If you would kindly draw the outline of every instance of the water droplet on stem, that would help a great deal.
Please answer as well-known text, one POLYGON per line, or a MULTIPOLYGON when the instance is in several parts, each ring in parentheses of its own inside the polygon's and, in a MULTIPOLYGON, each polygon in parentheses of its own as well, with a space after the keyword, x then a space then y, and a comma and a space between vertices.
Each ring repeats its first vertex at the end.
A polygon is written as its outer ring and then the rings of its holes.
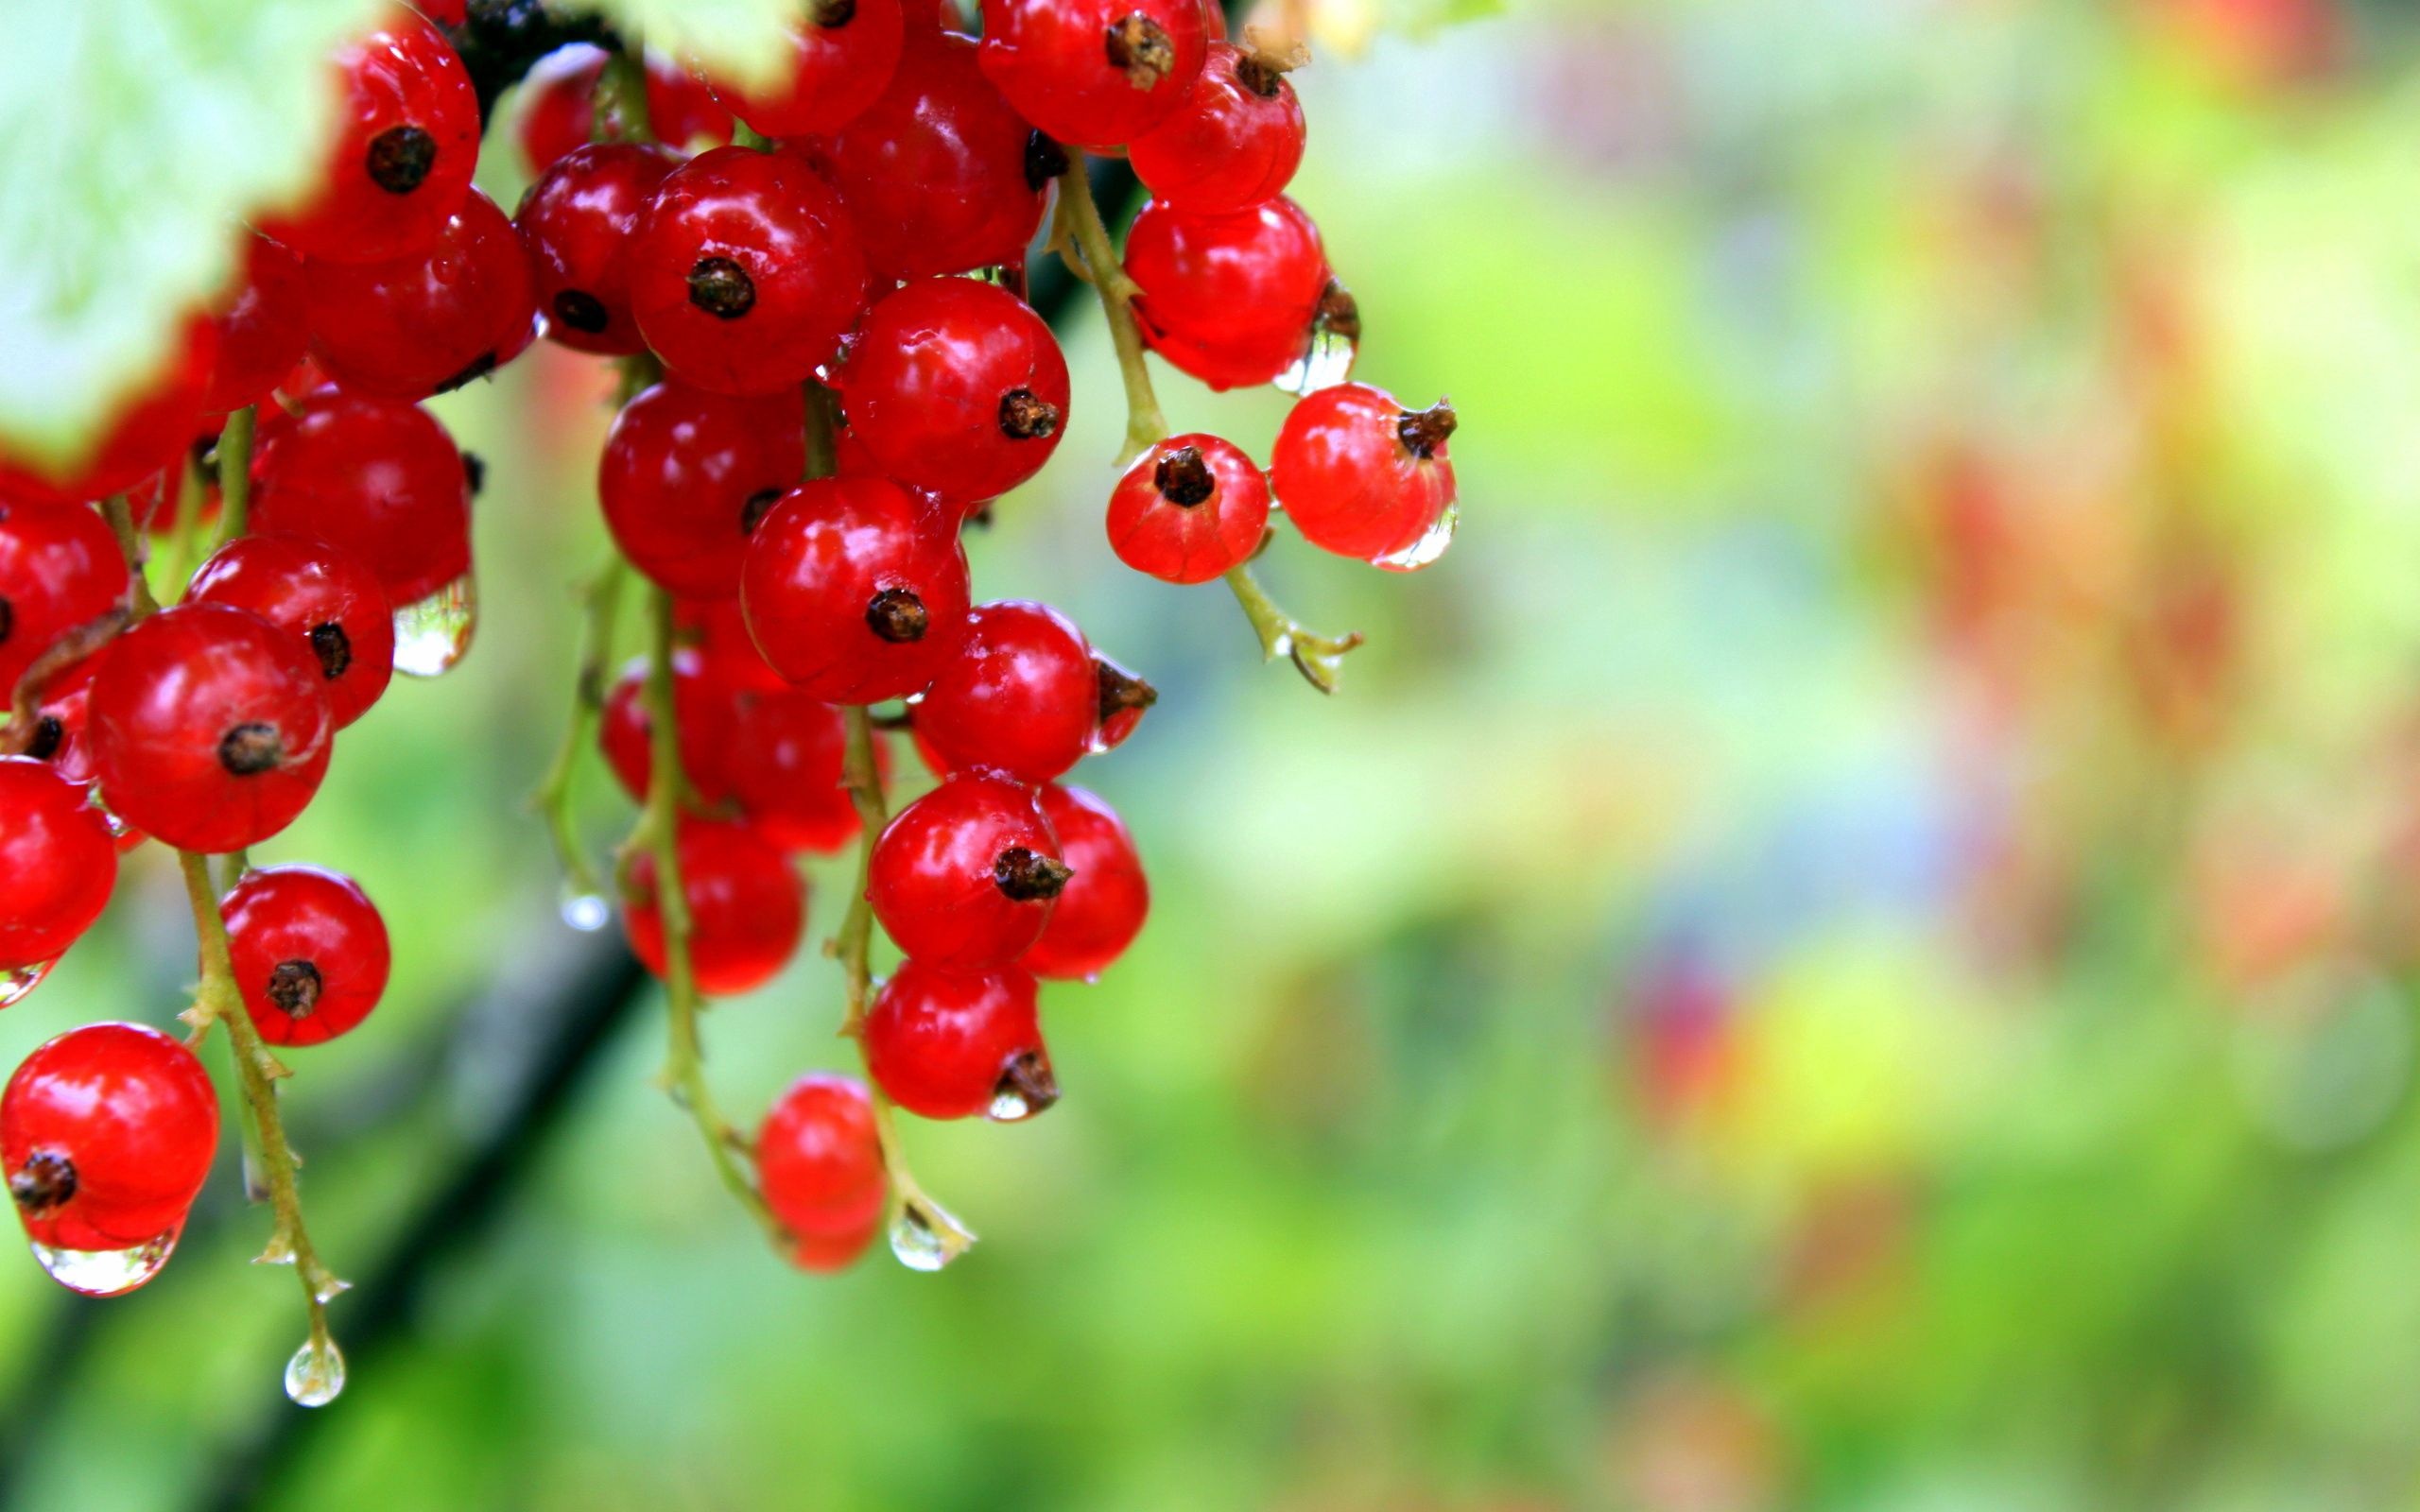
POLYGON ((392 666, 397 673, 417 678, 435 678, 453 668, 467 652, 475 631, 477 612, 475 575, 467 573, 422 600, 397 609, 392 616, 396 641, 392 666))

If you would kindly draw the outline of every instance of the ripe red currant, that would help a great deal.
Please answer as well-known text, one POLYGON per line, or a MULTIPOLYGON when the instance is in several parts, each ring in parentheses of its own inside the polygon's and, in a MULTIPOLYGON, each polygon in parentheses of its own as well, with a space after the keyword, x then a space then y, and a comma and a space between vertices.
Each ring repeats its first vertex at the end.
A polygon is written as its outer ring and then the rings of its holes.
POLYGON ((197 433, 216 358, 216 329, 207 318, 196 317, 185 323, 151 378, 117 409, 104 436, 76 466, 63 468, 0 450, 0 500, 85 504, 126 490, 182 455, 197 433))
MULTIPOLYGON (((804 927, 806 900, 804 884, 777 849, 745 824, 683 818, 679 829, 678 858, 690 918, 689 949, 698 989, 708 996, 731 996, 750 991, 772 979, 793 955, 804 927)), ((650 971, 662 978, 666 971, 663 919, 657 896, 657 867, 650 849, 631 858, 624 921, 632 950, 650 971)))
POLYGON ((632 399, 614 421, 598 469, 598 495, 608 527, 635 567, 673 593, 702 599, 736 595, 745 551, 759 521, 801 477, 805 466, 802 407, 795 394, 749 398, 719 395, 667 379, 632 399))
POLYGON ((1129 831, 1107 802, 1084 788, 1051 784, 1041 789, 1038 804, 1059 838, 1063 857, 1073 873, 1056 902, 1041 938, 1023 955, 1021 964, 1039 977, 1090 981, 1115 962, 1141 931, 1150 904, 1148 883, 1129 831))
POLYGON ((1157 201, 1189 215, 1224 215, 1250 209, 1282 195, 1299 167, 1305 146, 1305 125, 1299 100, 1287 77, 1253 56, 1221 41, 1209 45, 1206 62, 1179 107, 1151 130, 1133 139, 1129 154, 1135 171, 1157 201))
POLYGON ((386 988, 390 969, 390 946, 383 919, 366 893, 350 878, 314 867, 290 865, 248 872, 221 902, 234 977, 247 1011, 266 1040, 276 1045, 311 1046, 345 1034, 372 1012, 386 988))
POLYGON ((451 390, 492 371, 527 347, 534 330, 529 259, 507 217, 485 195, 474 188, 466 193, 434 242, 389 260, 373 263, 309 262, 305 270, 314 360, 339 387, 360 393, 407 401, 451 390))
MULTIPOLYGON (((798 691, 786 688, 773 692, 747 690, 738 695, 728 764, 732 795, 748 819, 783 850, 833 853, 854 841, 861 827, 855 804, 843 782, 845 737, 842 716, 837 708, 798 691)), ((888 765, 880 741, 875 746, 877 771, 888 765)))
POLYGON ((781 137, 824 134, 839 129, 870 107, 889 83, 897 67, 903 44, 904 21, 900 0, 809 0, 790 30, 788 63, 780 85, 767 91, 746 92, 728 85, 716 87, 717 98, 763 136, 781 137))
POLYGON ((1033 476, 1058 446, 1069 399, 1069 378, 1063 356, 1046 324, 1023 301, 996 286, 960 278, 932 278, 909 284, 874 304, 842 378, 850 431, 895 481, 962 500, 994 498, 1033 476))
POLYGON ((213 312, 216 335, 216 361, 201 405, 206 413, 224 414, 266 400, 303 352, 309 334, 302 264, 287 248, 256 233, 243 236, 244 263, 241 277, 222 297, 213 312))
POLYGON ((373 572, 358 558, 339 547, 300 537, 255 534, 237 539, 216 552, 191 579, 188 601, 226 604, 253 612, 296 638, 309 650, 320 670, 337 730, 353 724, 375 703, 390 682, 394 646, 392 609, 373 572))
POLYGON ((249 611, 219 604, 182 605, 144 620, 106 648, 93 681, 89 714, 95 769, 110 806, 130 822, 178 849, 216 853, 246 848, 284 830, 314 796, 331 757, 333 724, 321 669, 304 643, 249 611))
POLYGON ((788 685, 760 656, 749 633, 736 597, 676 599, 674 607, 675 632, 683 644, 694 647, 705 660, 709 670, 742 689, 774 692, 787 691, 788 685))
POLYGON ((887 1174, 867 1090, 853 1077, 813 1072, 795 1080, 768 1111, 755 1138, 754 1158, 762 1194, 777 1218, 796 1236, 845 1237, 864 1230, 881 1217, 888 1192, 887 1174))
MULTIPOLYGON (((738 688, 696 649, 680 647, 673 656, 673 696, 683 772, 699 801, 711 806, 725 803, 734 795, 730 766, 743 750, 735 736, 738 688)), ((599 722, 598 744, 610 766, 632 799, 645 800, 652 776, 652 723, 644 694, 649 662, 644 657, 631 661, 607 696, 599 722)))
POLYGON ((1132 734, 1147 712, 1157 703, 1157 690, 1118 662, 1096 652, 1094 663, 1098 697, 1098 729, 1092 748, 1095 753, 1104 752, 1122 744, 1132 734))
POLYGON ((1178 107, 1204 64, 1206 40, 1199 0, 982 0, 981 68, 1019 113, 1054 138, 1098 150, 1126 145, 1157 125, 1178 107))
POLYGON ((669 149, 655 145, 598 144, 579 147, 555 161, 525 193, 515 225, 529 255, 536 303, 546 318, 546 334, 557 342, 577 351, 607 354, 635 354, 645 346, 630 311, 630 253, 639 219, 663 180, 683 160, 669 149))
POLYGON ((1133 308, 1148 346, 1183 370, 1219 390, 1270 383, 1308 352, 1332 277, 1317 229, 1292 200, 1283 198, 1228 215, 1191 215, 1156 201, 1145 207, 1129 232, 1125 266, 1140 289, 1133 308))
POLYGON ((112 1252, 173 1237, 208 1174, 217 1137, 217 1102, 207 1074, 193 1052, 175 1038, 146 1026, 105 1022, 70 1030, 37 1048, 13 1073, 0 1097, 0 1162, 7 1166, 9 1192, 27 1234, 36 1244, 59 1250, 112 1252))
POLYGON ((742 564, 741 603, 751 633, 768 663, 811 696, 837 703, 869 703, 921 691, 958 645, 968 606, 967 565, 952 522, 944 524, 901 488, 881 479, 815 480, 790 491, 759 524, 742 564))
POLYGON ((98 917, 114 888, 117 852, 102 813, 89 805, 85 792, 43 761, 23 756, 0 759, 0 972, 47 962, 66 950, 98 917))
MULTIPOLYGON (((523 82, 516 139, 533 177, 565 155, 590 144, 594 137, 595 92, 608 58, 602 48, 577 43, 556 50, 535 64, 523 82)), ((732 119, 705 85, 654 54, 646 57, 646 90, 651 132, 657 140, 682 151, 697 145, 722 146, 732 139, 732 119)))
POLYGON ((1409 560, 1440 527, 1450 528, 1449 512, 1456 502, 1455 480, 1445 443, 1458 423, 1452 406, 1443 401, 1425 411, 1409 411, 1385 390, 1349 383, 1315 392, 1298 402, 1285 421, 1272 453, 1271 480, 1286 512, 1307 540, 1328 551, 1386 565, 1418 566, 1434 556, 1409 560))
POLYGON ((1068 770, 1090 750, 1098 728, 1098 688, 1092 651, 1074 623, 1044 604, 1006 601, 978 606, 968 614, 965 636, 957 654, 942 664, 915 712, 915 728, 950 770, 986 769, 1029 783, 1046 782, 1068 770))
POLYGON ((801 1269, 812 1273, 833 1273, 845 1269, 862 1256, 882 1230, 881 1214, 858 1228, 838 1235, 809 1234, 797 1237, 790 1254, 791 1262, 801 1269))
POLYGON ((441 425, 419 406, 329 391, 309 396, 293 416, 265 421, 255 462, 251 524, 260 533, 299 535, 344 548, 372 568, 395 607, 413 605, 470 571, 469 480, 463 458, 441 425))
POLYGON ((1059 1091, 1036 1017, 1034 978, 1016 966, 974 970, 910 958, 883 986, 865 1022, 863 1040, 869 1071, 886 1094, 906 1110, 938 1121, 981 1115, 1012 1122, 1040 1113, 1057 1102, 1059 1091))
POLYGON ((129 586, 128 569, 113 534, 95 510, 80 504, 0 502, 0 701, 12 692, 29 666, 63 634, 102 615, 123 600, 129 586))
POLYGON ((1115 554, 1129 566, 1173 584, 1208 582, 1251 558, 1259 546, 1267 526, 1270 497, 1265 474, 1239 448, 1215 436, 1193 434, 1165 439, 1138 457, 1113 490, 1107 516, 1107 535, 1115 554))
POLYGON ((1009 780, 979 774, 956 774, 894 816, 878 837, 871 858, 867 893, 876 918, 894 942, 908 955, 952 965, 984 967, 1012 960, 1037 940, 1070 873, 1029 790, 1009 780))

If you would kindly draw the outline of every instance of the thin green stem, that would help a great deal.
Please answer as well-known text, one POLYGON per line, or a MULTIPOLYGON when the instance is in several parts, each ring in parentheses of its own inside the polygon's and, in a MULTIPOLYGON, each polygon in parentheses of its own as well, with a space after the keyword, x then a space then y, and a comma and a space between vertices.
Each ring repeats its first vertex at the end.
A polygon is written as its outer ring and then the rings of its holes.
POLYGON ((103 516, 116 539, 129 570, 130 618, 141 619, 159 608, 145 575, 146 546, 141 535, 132 523, 130 506, 124 494, 112 494, 103 501, 103 516))
POLYGON ((571 713, 555 756, 529 801, 547 825, 570 897, 580 899, 599 898, 601 888, 572 814, 575 780, 582 761, 590 751, 603 706, 614 643, 629 568, 617 552, 598 569, 582 591, 582 636, 571 713))
POLYGON ((244 535, 249 527, 250 481, 255 428, 256 408, 247 407, 229 414, 216 449, 221 493, 221 518, 217 542, 222 545, 244 535))
POLYGON ((1334 694, 1340 675, 1343 656, 1364 643, 1358 631, 1336 639, 1312 631, 1281 609, 1251 572, 1248 564, 1238 564, 1222 575, 1260 640, 1266 662, 1288 655, 1306 680, 1323 694, 1334 694))
POLYGON ((617 140, 642 144, 655 141, 648 94, 642 49, 634 35, 626 37, 622 48, 609 57, 593 107, 592 140, 599 142, 617 140))
POLYGON ((804 477, 813 479, 832 476, 836 468, 836 438, 838 425, 838 408, 837 397, 827 386, 809 379, 804 387, 805 462, 804 477))
POLYGON ((180 470, 168 539, 168 550, 164 560, 164 586, 171 601, 182 600, 196 564, 199 535, 199 529, 205 487, 199 461, 189 453, 180 470))

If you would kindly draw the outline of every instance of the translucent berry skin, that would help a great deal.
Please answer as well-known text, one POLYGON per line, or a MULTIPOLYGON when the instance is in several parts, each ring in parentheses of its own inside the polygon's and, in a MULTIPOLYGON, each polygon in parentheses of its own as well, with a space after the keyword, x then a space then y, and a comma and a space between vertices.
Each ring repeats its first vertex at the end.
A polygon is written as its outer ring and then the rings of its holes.
POLYGON ((856 705, 908 696, 923 689, 956 648, 968 609, 968 566, 956 532, 898 486, 879 478, 815 480, 791 490, 759 524, 743 562, 740 603, 751 633, 765 661, 799 690, 828 702, 856 705))
POLYGON ((93 508, 83 505, 33 502, 0 504, 0 698, 10 696, 30 664, 66 632, 99 616, 122 601, 130 582, 124 558, 109 527, 93 508))
POLYGON ((1285 421, 1272 452, 1270 481, 1287 513, 1307 541, 1340 555, 1369 561, 1405 550, 1420 540, 1456 499, 1455 481, 1446 443, 1441 438, 1425 457, 1406 442, 1405 425, 1415 417, 1389 393, 1367 385, 1344 384, 1312 393, 1297 403, 1285 421))
POLYGON ((994 499, 1033 476, 1059 445, 1069 400, 1069 375, 1063 354, 1049 328, 1022 300, 996 286, 962 278, 932 278, 909 284, 878 301, 869 314, 842 380, 850 430, 890 477, 903 484, 960 499, 994 499))
POLYGON ((680 598, 674 603, 674 625, 676 635, 703 658, 710 671, 742 689, 773 692, 787 692, 788 684, 761 658, 749 633, 736 597, 706 598, 680 598))
POLYGON ((315 795, 333 749, 333 721, 320 667, 303 644, 253 613, 222 604, 186 604, 145 619, 110 645, 94 676, 89 714, 95 771, 109 805, 128 821, 181 850, 223 853, 259 843, 285 828, 315 795))
POLYGON ((382 917, 365 892, 349 877, 310 866, 289 865, 248 872, 221 902, 234 977, 250 1017, 269 1044, 302 1047, 319 1044, 347 1033, 373 1011, 389 982, 391 948, 382 917))
POLYGON ((1282 195, 1300 167, 1307 129, 1292 84, 1226 42, 1211 43, 1206 61, 1179 106, 1150 130, 1132 139, 1129 155, 1135 171, 1155 199, 1184 215, 1223 215, 1248 210, 1282 195))
MULTIPOLYGON (((746 825, 684 818, 679 831, 679 860, 690 918, 689 948, 698 989, 710 996, 740 995, 770 981, 794 954, 805 924, 805 885, 778 850, 746 825)), ((657 902, 655 855, 648 850, 633 857, 624 921, 632 950, 648 971, 662 978, 666 971, 663 919, 657 902)))
POLYGON ((894 942, 911 957, 958 966, 987 967, 1013 960, 1039 939, 1064 875, 1050 879, 1061 858, 1057 843, 1028 788, 998 777, 965 773, 952 775, 895 816, 878 837, 871 859, 867 895, 876 918, 894 942))
MULTIPOLYGON (((730 765, 741 750, 736 737, 737 688, 695 649, 683 647, 675 650, 673 661, 673 697, 683 774, 699 801, 709 806, 724 805, 734 795, 730 765)), ((630 662, 606 696, 598 730, 599 748, 627 793, 635 800, 645 799, 652 776, 652 724, 644 694, 649 662, 644 656, 630 662)))
POLYGON ((882 1217, 878 1216, 855 1229, 837 1235, 809 1234, 798 1237, 790 1254, 791 1263, 801 1270, 821 1274, 836 1273, 850 1266, 867 1251, 883 1229, 882 1217))
POLYGON ((794 1081, 769 1110, 757 1133, 753 1154, 760 1185, 768 1206, 794 1236, 839 1238, 858 1233, 882 1217, 889 1184, 866 1087, 853 1077, 813 1072, 794 1081))
POLYGON ((0 451, 0 500, 82 505, 128 489, 181 456, 199 429, 201 407, 214 368, 216 347, 216 326, 206 318, 197 317, 186 323, 151 379, 122 404, 98 443, 73 468, 61 469, 0 451))
POLYGON ((972 970, 911 958, 883 986, 864 1023, 864 1044, 869 1071, 886 1094, 900 1107, 925 1119, 951 1120, 987 1113, 1022 1057, 1047 1081, 1048 1062, 1036 1014, 1034 979, 1019 967, 972 970))
POLYGON ((1150 891, 1130 832, 1107 802, 1085 788, 1050 784, 1041 788, 1038 804, 1059 838, 1063 856, 1072 871, 1039 941, 1023 955, 1021 964, 1039 977, 1065 980, 1091 980, 1116 961, 1139 933, 1149 913, 1150 891))
POLYGON ((1159 124, 1182 102, 1203 65, 1207 40, 1199 0, 983 0, 980 65, 1011 105, 1036 127, 1058 140, 1097 150, 1123 146, 1159 124))
MULTIPOLYGON (((540 174, 565 155, 592 143, 596 88, 607 59, 603 50, 589 43, 573 43, 549 54, 532 68, 522 86, 516 138, 532 175, 540 174)), ((646 60, 649 126, 656 140, 683 150, 700 140, 716 146, 730 143, 732 117, 716 100, 707 86, 651 53, 646 60)))
POLYGON ((212 318, 216 335, 216 359, 201 405, 206 414, 225 414, 265 400, 303 354, 309 333, 302 263, 291 250, 265 237, 251 233, 244 236, 244 264, 240 280, 223 296, 212 318))
POLYGON ((1270 508, 1270 490, 1262 471, 1238 448, 1215 435, 1192 434, 1165 439, 1136 459, 1113 490, 1106 518, 1107 537, 1119 559, 1135 570, 1174 584, 1197 584, 1216 578, 1252 557, 1265 535, 1270 508))
POLYGON ((875 103, 837 133, 789 144, 824 170, 845 202, 862 239, 866 259, 876 278, 898 281, 1019 262, 1042 220, 1049 180, 1032 172, 1033 128, 1009 107, 977 64, 975 43, 936 30, 910 37, 890 84, 875 103))
POLYGON ((769 394, 799 384, 834 357, 839 339, 864 313, 868 288, 864 255, 838 196, 805 162, 792 155, 731 147, 705 152, 666 179, 642 220, 631 252, 631 303, 640 332, 672 374, 697 387, 726 394, 769 394))
MULTIPOLYGON (((766 837, 786 850, 832 853, 855 840, 861 823, 843 780, 845 732, 839 710, 810 696, 785 688, 775 692, 746 690, 737 695, 733 741, 727 758, 731 795, 747 817, 766 837)), ((880 743, 876 743, 877 768, 884 766, 880 743)))
POLYGON ((351 725, 374 705, 391 681, 394 643, 392 606, 368 565, 343 549, 302 537, 254 534, 236 539, 208 559, 191 580, 189 601, 225 604, 251 611, 297 639, 317 663, 337 730, 351 725))
POLYGON ((102 814, 88 804, 85 791, 44 762, 22 756, 0 758, 0 971, 33 965, 55 958, 74 943, 103 911, 114 885, 117 851, 102 814))
POLYGON ((304 400, 298 414, 265 421, 255 459, 251 524, 259 533, 299 535, 343 548, 370 566, 395 607, 416 603, 470 571, 469 483, 462 456, 441 425, 419 406, 329 390, 304 400))
POLYGON ((819 0, 804 6, 790 33, 787 64, 781 85, 768 92, 745 92, 724 83, 715 86, 716 99, 765 137, 783 137, 827 133, 839 129, 870 107, 889 84, 901 56, 905 25, 900 0, 819 0))
POLYGON ((528 257, 535 302, 545 318, 547 337, 574 351, 614 355, 635 354, 645 347, 631 311, 629 255, 640 218, 663 180, 682 161, 676 153, 656 145, 599 144, 581 146, 555 160, 526 192, 514 222, 528 257))
POLYGON ((1067 771, 1088 752, 1098 731, 1098 689, 1091 648, 1073 622, 1045 604, 1005 601, 977 606, 968 615, 966 636, 956 655, 941 668, 915 713, 916 729, 951 770, 990 769, 1027 783, 1044 782, 1067 771))
POLYGON ((1133 306, 1147 344, 1179 369, 1219 390, 1270 383, 1309 351, 1317 311, 1332 276, 1316 227, 1292 200, 1281 198, 1231 215, 1190 215, 1154 200, 1138 216, 1129 235, 1125 267, 1141 290, 1133 306))
POLYGON ((738 593, 743 558, 756 524, 805 470, 803 412, 795 394, 739 399, 667 380, 634 397, 617 416, 604 448, 598 471, 598 495, 608 527, 631 561, 656 583, 683 596, 725 599, 738 593))
POLYGON ((217 1100, 199 1058, 177 1039, 147 1026, 105 1022, 73 1029, 42 1044, 18 1066, 0 1095, 0 1163, 5 1163, 21 1221, 32 1241, 62 1250, 101 1251, 131 1247, 178 1229, 208 1174, 218 1133, 217 1100))
POLYGON ((535 330, 529 261, 510 223, 483 193, 468 190, 431 244, 392 259, 372 263, 310 262, 305 269, 313 359, 329 377, 351 392, 411 401, 451 389, 492 371, 526 349, 535 330))
POLYGON ((335 64, 341 80, 340 129, 315 198, 292 216, 273 220, 263 229, 312 261, 380 262, 433 245, 471 184, 477 152, 480 123, 475 91, 459 59, 441 33, 405 8, 396 5, 378 28, 337 50, 335 64))

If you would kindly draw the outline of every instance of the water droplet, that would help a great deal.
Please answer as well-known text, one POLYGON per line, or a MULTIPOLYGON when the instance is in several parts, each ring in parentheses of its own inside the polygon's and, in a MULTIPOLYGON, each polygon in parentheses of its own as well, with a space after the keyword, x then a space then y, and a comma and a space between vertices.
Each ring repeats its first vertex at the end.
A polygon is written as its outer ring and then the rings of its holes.
POLYGON ((1357 338, 1332 329, 1323 318, 1314 323, 1311 343, 1305 355, 1279 375, 1274 384, 1283 390, 1300 396, 1346 382, 1357 358, 1357 338))
POLYGON ((908 1268, 925 1272, 939 1271, 966 1252, 977 1241, 977 1236, 953 1215, 929 1199, 919 1197, 903 1204, 890 1225, 888 1237, 895 1258, 908 1268))
POLYGON ((1459 504, 1448 506, 1422 535, 1408 546, 1373 559, 1373 564, 1386 570, 1406 573, 1418 571, 1439 560, 1452 543, 1458 523, 1459 504))
POLYGON ((314 1288, 314 1298, 323 1305, 351 1289, 353 1283, 327 1272, 314 1288))
POLYGON ((594 933, 603 928, 611 919, 611 907, 602 896, 591 891, 583 891, 566 885, 560 904, 562 920, 570 928, 583 934, 594 933))
POLYGON ((439 677, 458 662, 470 645, 476 627, 476 595, 475 576, 467 573, 424 599, 394 610, 393 619, 395 634, 394 671, 407 676, 423 678, 439 677))
POLYGON ((340 1394, 346 1383, 346 1366, 341 1352, 332 1340, 315 1338, 306 1342, 290 1359, 284 1375, 285 1394, 298 1405, 308 1407, 325 1406, 340 1394))
POLYGON ((179 1234, 173 1229, 143 1244, 116 1250, 63 1250, 34 1242, 30 1249, 49 1277, 71 1291, 95 1297, 118 1296, 138 1288, 159 1273, 172 1255, 179 1234))
POLYGON ((59 958, 54 958, 0 971, 0 1009, 4 1009, 22 1001, 34 990, 50 972, 59 958))
POLYGON ((1032 1103, 1014 1085, 1003 1083, 995 1091, 986 1109, 985 1117, 995 1122, 1016 1122, 1032 1116, 1035 1110, 1032 1103))

